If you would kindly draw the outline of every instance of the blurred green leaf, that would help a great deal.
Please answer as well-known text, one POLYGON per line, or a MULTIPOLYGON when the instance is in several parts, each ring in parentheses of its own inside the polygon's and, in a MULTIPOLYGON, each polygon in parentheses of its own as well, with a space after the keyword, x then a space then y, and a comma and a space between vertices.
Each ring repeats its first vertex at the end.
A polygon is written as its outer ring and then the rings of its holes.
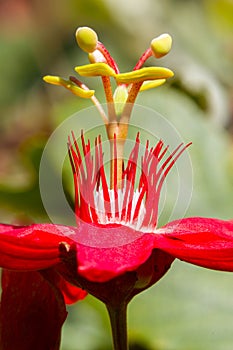
MULTIPOLYGON (((174 48, 168 56, 158 64, 173 69, 176 76, 171 85, 141 94, 138 103, 158 111, 172 123, 186 142, 192 141, 194 145, 189 150, 192 161, 194 180, 192 202, 186 214, 232 218, 233 179, 232 136, 223 129, 231 120, 230 97, 232 89, 233 64, 232 35, 232 0, 183 1, 179 0, 168 0, 161 2, 150 0, 124 1, 96 0, 40 1, 28 2, 5 2, 11 4, 10 10, 0 4, 0 51, 0 90, 1 118, 0 122, 1 140, 0 216, 3 222, 48 220, 40 198, 38 179, 39 163, 45 141, 45 137, 39 141, 38 134, 45 131, 47 136, 70 115, 91 105, 55 88, 46 88, 40 77, 46 74, 73 75, 72 67, 78 64, 86 64, 88 60, 77 46, 73 34, 77 26, 88 25, 94 27, 100 38, 118 61, 122 71, 129 71, 153 37, 167 31, 173 36, 174 48), (20 12, 18 6, 23 5, 24 12, 20 12), (17 150, 20 144, 20 156, 17 150)), ((135 349, 172 350, 232 350, 232 279, 230 274, 199 269, 177 261, 167 275, 154 287, 135 298, 129 309, 129 320, 130 340, 135 349)), ((62 350, 94 350, 111 348, 110 328, 104 306, 89 296, 85 301, 69 308, 69 316, 63 331, 62 350)), ((167 220, 174 204, 172 187, 178 186, 172 175, 168 179, 170 186, 166 198, 167 210, 161 220, 161 224, 167 220)), ((73 177, 67 160, 64 166, 64 186, 69 203, 73 177)), ((56 159, 50 158, 48 169, 54 178, 59 177, 56 159)), ((54 197, 52 201, 57 215, 63 217, 54 197)), ((57 153, 67 146, 57 141, 57 153)), ((90 88, 97 89, 100 83, 92 80, 90 88)))

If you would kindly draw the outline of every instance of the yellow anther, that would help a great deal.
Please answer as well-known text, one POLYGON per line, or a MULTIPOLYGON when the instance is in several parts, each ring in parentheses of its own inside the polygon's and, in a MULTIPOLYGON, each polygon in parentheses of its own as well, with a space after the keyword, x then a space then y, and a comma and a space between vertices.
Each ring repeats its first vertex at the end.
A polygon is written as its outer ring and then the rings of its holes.
POLYGON ((108 64, 104 63, 95 63, 91 64, 75 67, 75 71, 82 76, 115 76, 116 74, 115 72, 108 64))
POLYGON ((46 82, 50 84, 57 85, 58 85, 62 86, 64 81, 66 81, 58 76, 56 76, 46 75, 48 76, 44 76, 43 79, 46 82))
POLYGON ((166 79, 156 79, 158 80, 148 81, 143 82, 143 84, 140 89, 140 93, 142 91, 150 90, 149 89, 155 88, 162 85, 166 82, 166 79))
POLYGON ((151 50, 152 50, 155 57, 158 58, 162 57, 167 54, 170 50, 172 45, 172 39, 170 35, 168 34, 163 34, 155 38, 151 41, 151 50))
POLYGON ((76 85, 71 81, 70 80, 66 80, 58 76, 52 76, 48 75, 43 77, 43 80, 48 83, 51 84, 65 87, 67 89, 77 96, 84 98, 90 98, 94 95, 95 91, 93 90, 85 90, 81 88, 76 85))
POLYGON ((127 84, 141 82, 148 80, 165 79, 172 77, 174 74, 171 70, 166 68, 160 67, 147 67, 145 68, 141 68, 141 69, 129 72, 116 75, 116 81, 119 83, 123 83, 127 84))

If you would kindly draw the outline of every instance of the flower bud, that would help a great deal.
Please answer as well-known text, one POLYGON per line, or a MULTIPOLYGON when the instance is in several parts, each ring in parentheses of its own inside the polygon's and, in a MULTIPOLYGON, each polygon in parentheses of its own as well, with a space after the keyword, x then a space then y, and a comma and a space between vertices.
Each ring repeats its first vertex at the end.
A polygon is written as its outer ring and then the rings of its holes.
POLYGON ((158 58, 162 57, 167 54, 170 50, 172 45, 172 39, 170 35, 168 34, 163 34, 155 38, 151 41, 151 49, 155 57, 158 58))
POLYGON ((96 48, 98 42, 98 38, 96 32, 90 28, 88 27, 79 27, 76 31, 76 39, 79 46, 82 50, 88 53, 92 53, 96 48))

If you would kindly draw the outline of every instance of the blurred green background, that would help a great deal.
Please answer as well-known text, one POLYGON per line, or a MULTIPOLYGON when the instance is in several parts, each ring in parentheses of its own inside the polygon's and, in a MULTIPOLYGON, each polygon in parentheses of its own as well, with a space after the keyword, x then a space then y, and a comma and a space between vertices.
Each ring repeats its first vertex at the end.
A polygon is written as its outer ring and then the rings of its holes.
MULTIPOLYGON (((165 86, 142 94, 137 102, 154 109, 170 120, 185 140, 194 142, 190 152, 193 170, 193 196, 186 216, 207 216, 225 219, 232 218, 233 194, 233 0, 227 0, 128 0, 89 0, 39 0, 0 0, 0 7, 0 218, 2 222, 14 223, 28 223, 48 220, 40 198, 38 182, 38 172, 41 153, 48 137, 60 122, 73 113, 90 105, 90 101, 82 101, 62 89, 46 86, 40 78, 46 74, 70 75, 75 65, 87 63, 87 58, 76 45, 74 34, 76 27, 86 25, 93 27, 119 64, 122 70, 130 70, 152 38, 164 32, 170 33, 174 41, 172 52, 158 63, 175 70, 175 77, 165 86)), ((209 271, 176 261, 166 276, 155 286, 134 299, 129 308, 129 333, 132 350, 231 350, 233 345, 233 274, 209 271)), ((62 350, 103 350, 112 349, 107 316, 102 304, 90 297, 69 308, 69 316, 63 331, 62 350)), ((92 81, 96 89, 96 81, 92 81)))

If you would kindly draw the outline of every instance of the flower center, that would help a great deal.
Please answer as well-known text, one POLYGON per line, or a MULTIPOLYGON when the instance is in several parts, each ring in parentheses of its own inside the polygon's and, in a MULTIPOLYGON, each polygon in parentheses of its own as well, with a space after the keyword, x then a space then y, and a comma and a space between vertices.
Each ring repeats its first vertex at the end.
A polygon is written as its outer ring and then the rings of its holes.
POLYGON ((180 144, 172 153, 168 154, 168 147, 164 147, 162 140, 158 142, 155 147, 149 148, 149 141, 141 153, 139 135, 137 135, 136 140, 126 164, 122 163, 123 170, 120 171, 121 177, 121 185, 119 189, 119 182, 117 156, 116 137, 113 146, 115 149, 111 163, 113 178, 110 186, 106 176, 106 165, 104 165, 104 161, 101 138, 96 139, 92 150, 89 140, 86 144, 83 133, 81 136, 81 148, 76 140, 72 132, 72 141, 69 137, 69 154, 73 172, 75 189, 75 212, 77 221, 81 220, 87 222, 100 225, 113 224, 121 224, 132 227, 136 230, 148 232, 153 232, 157 226, 159 200, 161 192, 162 186, 168 173, 179 157, 190 144, 180 144))
POLYGON ((125 203, 126 193, 126 188, 123 189, 118 189, 117 194, 115 194, 114 190, 108 189, 108 192, 110 200, 109 213, 106 213, 104 205, 104 194, 103 190, 96 191, 95 196, 95 208, 97 215, 98 219, 98 223, 103 225, 110 224, 124 224, 128 226, 132 227, 137 230, 141 230, 142 226, 143 219, 145 214, 145 209, 144 202, 141 202, 139 207, 137 204, 141 193, 137 190, 133 194, 131 208, 131 210, 126 217, 125 212, 125 204, 127 208, 129 203, 125 203), (138 217, 135 222, 134 217, 138 217))

